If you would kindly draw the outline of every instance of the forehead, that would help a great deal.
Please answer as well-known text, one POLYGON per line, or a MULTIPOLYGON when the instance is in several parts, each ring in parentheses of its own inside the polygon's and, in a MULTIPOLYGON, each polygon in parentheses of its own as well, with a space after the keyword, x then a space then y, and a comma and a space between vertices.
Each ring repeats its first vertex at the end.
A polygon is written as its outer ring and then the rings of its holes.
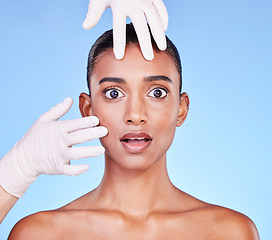
POLYGON ((126 46, 126 50, 125 57, 121 60, 116 60, 112 49, 108 50, 102 54, 98 62, 95 64, 92 76, 91 77, 91 85, 99 82, 102 78, 109 77, 117 77, 122 78, 128 80, 138 81, 146 77, 151 76, 161 75, 166 76, 171 79, 178 88, 180 83, 180 77, 174 62, 171 57, 162 51, 158 52, 154 52, 154 58, 152 61, 148 61, 143 58, 140 48, 136 45, 126 46))

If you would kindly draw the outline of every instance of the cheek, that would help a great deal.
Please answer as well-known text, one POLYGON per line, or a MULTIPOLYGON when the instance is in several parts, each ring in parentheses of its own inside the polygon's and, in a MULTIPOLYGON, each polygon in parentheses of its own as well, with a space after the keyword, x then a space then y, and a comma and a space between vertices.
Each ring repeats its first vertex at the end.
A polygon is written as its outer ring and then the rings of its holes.
POLYGON ((98 97, 91 103, 92 107, 92 113, 98 117, 100 122, 100 125, 110 128, 113 123, 117 121, 120 117, 120 113, 118 112, 118 108, 115 107, 111 104, 105 103, 105 101, 103 98, 99 97, 98 97))
POLYGON ((98 105, 94 105, 93 110, 93 114, 97 116, 99 118, 100 124, 101 126, 105 126, 108 130, 108 133, 106 137, 100 138, 101 143, 105 148, 109 150, 113 144, 113 140, 117 138, 118 138, 118 130, 120 130, 120 124, 122 121, 122 117, 121 109, 119 108, 115 108, 114 106, 107 104, 99 104, 99 107, 98 105))
POLYGON ((104 126, 108 129, 108 133, 105 137, 101 138, 101 142, 104 146, 103 142, 107 141, 112 138, 116 135, 117 127, 118 127, 116 123, 120 123, 120 120, 117 113, 114 114, 110 111, 98 111, 94 114, 99 117, 100 122, 100 126, 104 126))
POLYGON ((178 116, 179 109, 177 104, 173 103, 170 105, 162 108, 162 107, 157 109, 153 112, 151 122, 153 122, 152 126, 153 125, 159 138, 160 145, 165 145, 170 146, 173 140, 176 128, 176 127, 178 116))
POLYGON ((168 136, 171 138, 173 138, 174 133, 175 133, 177 121, 177 117, 174 115, 168 112, 161 115, 157 117, 161 119, 157 122, 155 129, 156 127, 157 131, 159 131, 165 136, 167 140, 168 136))
POLYGON ((152 109, 152 113, 151 111, 150 118, 153 120, 151 121, 156 121, 158 125, 162 125, 162 129, 166 128, 175 128, 176 126, 177 120, 178 118, 179 106, 177 103, 177 101, 170 101, 163 104, 153 104, 152 109))

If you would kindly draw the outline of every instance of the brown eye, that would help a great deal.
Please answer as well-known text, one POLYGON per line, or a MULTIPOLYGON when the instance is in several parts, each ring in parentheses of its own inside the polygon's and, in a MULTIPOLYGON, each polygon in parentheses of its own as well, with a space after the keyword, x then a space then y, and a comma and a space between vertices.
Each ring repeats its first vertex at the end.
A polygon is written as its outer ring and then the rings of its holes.
POLYGON ((151 90, 148 95, 149 96, 155 98, 163 98, 167 96, 168 92, 166 89, 160 88, 156 88, 152 90, 151 90))
POLYGON ((107 98, 112 99, 116 99, 124 96, 124 95, 120 90, 116 89, 112 88, 114 89, 110 89, 106 90, 105 95, 107 98))

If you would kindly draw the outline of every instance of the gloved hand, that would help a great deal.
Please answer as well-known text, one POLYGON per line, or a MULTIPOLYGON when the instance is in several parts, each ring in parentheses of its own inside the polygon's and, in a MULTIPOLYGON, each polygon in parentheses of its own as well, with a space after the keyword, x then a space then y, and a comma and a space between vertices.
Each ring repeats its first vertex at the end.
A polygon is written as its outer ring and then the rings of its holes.
POLYGON ((117 59, 121 59, 124 57, 125 43, 126 17, 130 18, 133 24, 139 40, 140 47, 144 57, 148 60, 152 60, 154 57, 150 36, 146 22, 147 18, 153 36, 159 49, 164 50, 166 49, 166 40, 164 32, 167 28, 168 22, 168 16, 166 8, 162 0, 90 0, 87 16, 83 23, 84 29, 89 29, 96 25, 101 17, 102 14, 106 8, 111 7, 113 15, 113 31, 114 45, 113 47, 114 53, 117 59))
POLYGON ((98 118, 94 116, 71 120, 57 121, 63 115, 71 108, 73 102, 72 98, 66 98, 63 102, 58 104, 40 117, 27 132, 22 139, 18 141, 14 147, 0 160, 0 184, 6 191, 15 196, 21 198, 31 183, 41 174, 59 175, 63 174, 68 175, 77 175, 89 170, 89 165, 70 165, 70 160, 96 156, 104 153, 104 147, 99 146, 70 147, 73 145, 85 142, 93 139, 103 137, 108 133, 107 128, 101 126, 95 127, 99 122, 98 118))

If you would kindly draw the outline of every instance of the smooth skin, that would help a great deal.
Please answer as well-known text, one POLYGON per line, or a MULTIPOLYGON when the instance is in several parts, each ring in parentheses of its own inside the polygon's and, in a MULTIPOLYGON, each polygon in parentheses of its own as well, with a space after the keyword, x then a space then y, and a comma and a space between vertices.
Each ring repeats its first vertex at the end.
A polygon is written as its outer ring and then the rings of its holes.
POLYGON ((171 182, 168 175, 166 165, 166 153, 173 140, 176 127, 182 125, 188 113, 189 99, 186 93, 179 94, 179 75, 171 58, 163 52, 155 52, 155 58, 150 63, 143 58, 139 46, 127 46, 126 55, 122 61, 117 61, 111 48, 105 53, 95 67, 91 80, 91 98, 85 93, 80 94, 80 109, 82 116, 97 115, 102 125, 108 128, 109 134, 100 140, 105 149, 105 172, 99 187, 58 210, 37 213, 27 217, 16 224, 10 235, 9 240, 20 239, 119 239, 181 239, 200 240, 204 239, 253 240, 259 239, 255 225, 248 217, 235 211, 203 202, 191 196, 176 188, 171 182), (120 140, 127 132, 143 132, 149 134, 152 138, 150 145, 142 151, 134 153, 124 148, 120 140), (165 81, 166 77, 172 81, 165 81))

